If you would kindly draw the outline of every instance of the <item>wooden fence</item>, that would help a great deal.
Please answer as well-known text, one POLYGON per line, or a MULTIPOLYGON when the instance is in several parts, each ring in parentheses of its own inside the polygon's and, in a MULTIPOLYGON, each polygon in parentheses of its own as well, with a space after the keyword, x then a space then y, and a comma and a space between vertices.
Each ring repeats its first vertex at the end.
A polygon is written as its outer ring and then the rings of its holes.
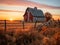
POLYGON ((33 23, 27 23, 23 21, 17 20, 13 21, 5 20, 0 20, 0 30, 2 30, 3 29, 6 33, 6 30, 9 30, 7 29, 11 30, 12 29, 13 30, 17 28, 21 29, 22 27, 23 30, 31 25, 32 28, 32 24, 34 28, 36 28, 37 22, 33 23), (9 28, 10 27, 12 28, 9 28))

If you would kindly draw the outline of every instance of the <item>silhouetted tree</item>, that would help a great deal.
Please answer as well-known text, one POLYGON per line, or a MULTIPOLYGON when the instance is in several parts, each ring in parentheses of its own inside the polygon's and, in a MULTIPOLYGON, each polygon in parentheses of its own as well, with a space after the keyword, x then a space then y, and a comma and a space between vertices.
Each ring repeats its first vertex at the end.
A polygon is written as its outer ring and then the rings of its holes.
POLYGON ((49 21, 52 17, 52 15, 48 12, 45 13, 46 21, 49 21))

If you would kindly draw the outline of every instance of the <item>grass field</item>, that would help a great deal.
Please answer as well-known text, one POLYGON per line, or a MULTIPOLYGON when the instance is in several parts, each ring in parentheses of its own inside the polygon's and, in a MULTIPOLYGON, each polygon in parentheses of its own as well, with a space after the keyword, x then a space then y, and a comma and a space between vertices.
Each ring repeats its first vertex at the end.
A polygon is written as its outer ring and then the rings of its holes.
POLYGON ((0 45, 60 45, 59 41, 60 43, 60 24, 59 23, 54 21, 50 21, 45 23, 32 23, 24 22, 24 25, 23 22, 19 21, 6 21, 6 32, 4 33, 5 28, 4 21, 0 21, 0 45))

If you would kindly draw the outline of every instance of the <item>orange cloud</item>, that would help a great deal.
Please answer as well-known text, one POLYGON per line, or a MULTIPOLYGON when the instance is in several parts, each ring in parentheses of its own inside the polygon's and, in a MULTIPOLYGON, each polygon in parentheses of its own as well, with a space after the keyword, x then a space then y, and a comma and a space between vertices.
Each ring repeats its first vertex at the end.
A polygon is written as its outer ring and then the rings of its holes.
POLYGON ((2 10, 1 8, 0 12, 19 12, 23 13, 23 11, 19 11, 13 10, 2 10))

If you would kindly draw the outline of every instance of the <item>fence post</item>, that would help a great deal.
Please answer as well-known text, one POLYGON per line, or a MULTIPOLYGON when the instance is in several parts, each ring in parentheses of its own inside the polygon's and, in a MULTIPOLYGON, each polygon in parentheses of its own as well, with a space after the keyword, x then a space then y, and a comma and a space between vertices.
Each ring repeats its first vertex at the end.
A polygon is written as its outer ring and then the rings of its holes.
POLYGON ((24 28, 24 21, 22 22, 23 26, 23 30, 24 28))
POLYGON ((4 32, 6 32, 6 27, 7 29, 6 24, 6 20, 4 20, 4 28, 5 28, 4 32))

